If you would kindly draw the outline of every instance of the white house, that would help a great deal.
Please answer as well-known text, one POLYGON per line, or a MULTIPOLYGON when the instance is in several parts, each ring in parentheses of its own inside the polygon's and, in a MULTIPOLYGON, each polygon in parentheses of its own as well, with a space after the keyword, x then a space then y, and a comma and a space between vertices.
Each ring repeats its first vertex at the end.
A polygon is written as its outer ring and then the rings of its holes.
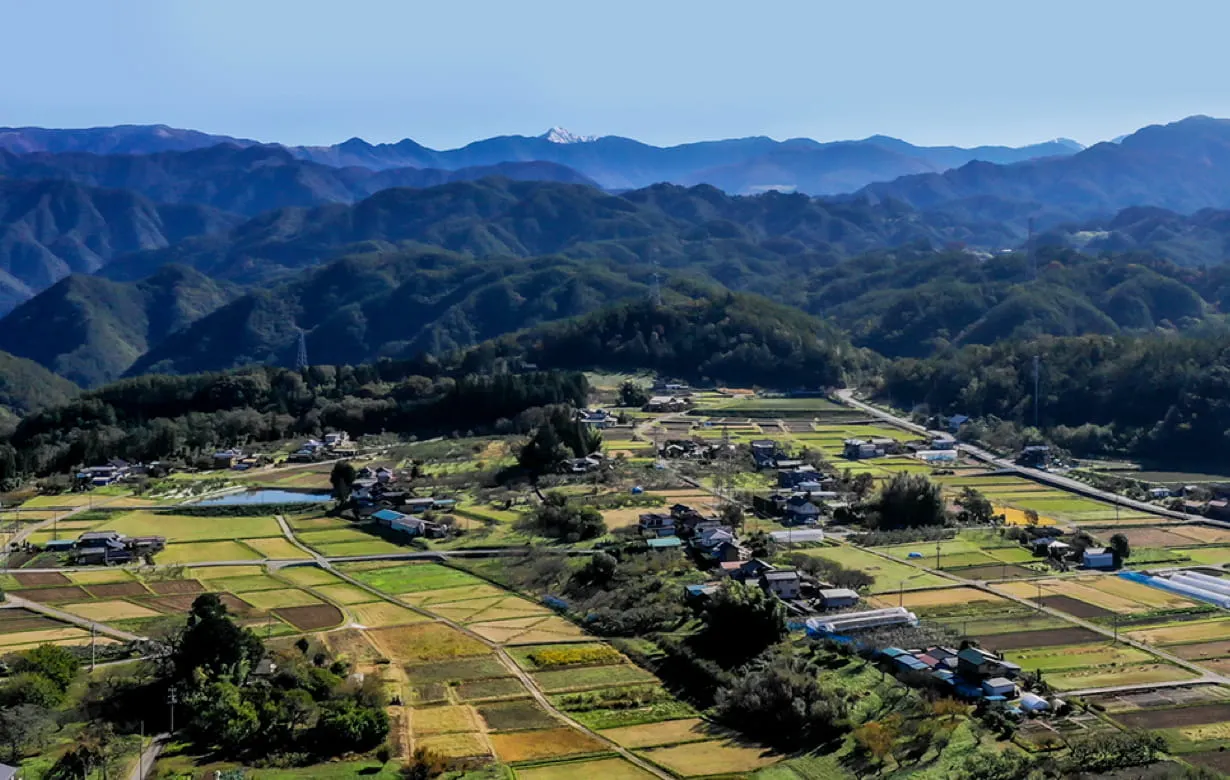
POLYGON ((768 571, 761 575, 761 586, 783 600, 799 598, 801 583, 801 576, 797 570, 776 570, 768 571))

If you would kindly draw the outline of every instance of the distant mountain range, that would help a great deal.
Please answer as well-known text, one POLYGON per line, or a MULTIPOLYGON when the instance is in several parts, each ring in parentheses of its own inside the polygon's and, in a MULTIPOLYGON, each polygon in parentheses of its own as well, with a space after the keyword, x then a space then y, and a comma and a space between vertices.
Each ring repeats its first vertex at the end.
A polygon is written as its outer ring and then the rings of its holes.
MULTIPOLYGON (((910 174, 941 171, 975 160, 1007 164, 1042 157, 1070 155, 1083 147, 1064 139, 1019 148, 987 146, 973 148, 916 146, 884 135, 861 140, 823 143, 807 139, 775 140, 762 136, 659 147, 617 136, 578 136, 558 127, 539 136, 501 136, 477 141, 455 150, 434 150, 408 139, 389 144, 371 144, 357 137, 331 146, 286 146, 287 151, 296 158, 338 168, 362 167, 373 171, 407 168, 455 171, 514 163, 553 163, 570 168, 607 189, 641 188, 655 183, 710 184, 737 195, 776 189, 820 195, 844 193, 873 182, 910 174)), ((19 154, 81 152, 108 155, 187 151, 222 144, 244 147, 258 146, 256 141, 156 126, 125 126, 82 130, 54 130, 39 128, 0 128, 0 148, 19 154)))

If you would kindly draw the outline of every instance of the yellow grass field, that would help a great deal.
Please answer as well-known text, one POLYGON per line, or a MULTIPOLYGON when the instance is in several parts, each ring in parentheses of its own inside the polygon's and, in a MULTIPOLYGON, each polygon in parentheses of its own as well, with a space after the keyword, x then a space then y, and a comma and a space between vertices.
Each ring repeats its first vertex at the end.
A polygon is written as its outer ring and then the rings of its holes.
POLYGON ((1198 606, 1197 602, 1188 599, 1180 595, 1114 576, 1095 577, 1088 581, 1089 586, 1101 592, 1129 599, 1151 608, 1180 608, 1198 606))
POLYGON ((115 568, 94 570, 66 572, 66 576, 75 584, 83 585, 124 583, 133 581, 133 577, 126 570, 115 568))
POLYGON ((274 517, 195 517, 159 514, 142 511, 136 511, 120 515, 106 522, 107 529, 133 536, 151 535, 155 534, 167 537, 168 542, 182 542, 224 540, 282 536, 280 529, 274 517))
POLYGON ((518 780, 574 780, 578 778, 588 778, 592 780, 652 780, 656 776, 621 758, 606 758, 597 760, 562 763, 555 763, 541 766, 514 770, 518 780))
POLYGON ((691 718, 608 729, 601 731, 601 735, 624 747, 631 748, 641 748, 708 740, 712 738, 708 725, 703 719, 691 718))
POLYGON ((92 640, 88 633, 78 637, 48 642, 3 646, 4 653, 20 653, 34 649, 45 644, 51 644, 62 647, 85 647, 93 643, 98 646, 112 645, 119 644, 117 640, 107 637, 98 637, 92 640))
POLYGON ((489 653, 489 648, 481 642, 442 623, 431 622, 412 625, 373 629, 368 634, 386 656, 403 664, 413 664, 489 653))
POLYGON ((226 561, 259 560, 261 556, 251 549, 236 541, 216 541, 212 542, 198 542, 179 544, 168 544, 167 548, 156 555, 156 562, 161 565, 172 564, 187 564, 211 561, 226 561))
POLYGON ((1230 542, 1230 531, 1222 528, 1199 525, 1182 525, 1166 528, 1168 530, 1204 543, 1213 544, 1224 544, 1230 542))
POLYGON ((607 526, 610 530, 638 525, 640 515, 649 512, 661 511, 661 508, 631 507, 627 508, 602 510, 602 516, 607 526))
POLYGON ((1194 678, 1193 674, 1182 668, 1167 664, 1137 664, 1110 668, 1094 669, 1072 672, 1057 672, 1047 675, 1047 682, 1058 691, 1066 691, 1124 685, 1138 685, 1161 682, 1173 682, 1194 678))
POLYGON ((5 648, 20 644, 38 645, 44 643, 57 643, 61 641, 84 637, 89 638, 89 633, 77 627, 68 627, 60 629, 50 629, 35 631, 8 633, 0 633, 0 648, 5 648))
POLYGON ((1062 595, 1100 607, 1110 611, 1125 614, 1147 610, 1146 606, 1134 600, 1102 591, 1084 583, 1089 578, 1064 578, 1025 582, 1017 582, 1001 583, 994 586, 999 590, 1018 597, 1032 599, 1038 596, 1040 585, 1042 597, 1062 595))
POLYGON ((377 601, 351 606, 349 610, 358 624, 372 628, 388 627, 426 622, 430 619, 404 607, 384 601, 377 601))
POLYGON ((958 587, 927 590, 911 591, 900 594, 885 594, 872 598, 871 602, 878 607, 895 607, 899 605, 909 608, 945 606, 973 602, 1006 602, 1004 598, 970 587, 958 587))
POLYGON ((1223 722, 1183 728, 1179 729, 1179 733, 1185 738, 1194 742, 1202 742, 1214 740, 1223 741, 1230 740, 1230 723, 1223 722))
POLYGON ((548 616, 474 623, 468 624, 468 628, 483 637, 500 644, 529 644, 568 641, 578 641, 590 639, 583 631, 571 623, 557 616, 548 616))
MULTIPOLYGON (((994 512, 1005 516, 1005 524, 1021 526, 1028 525, 1028 521, 1023 510, 1014 507, 998 505, 994 505, 994 512)), ((1040 515, 1039 514, 1038 526, 1054 526, 1058 522, 1053 518, 1040 515)))
POLYGON ((640 753, 646 758, 684 777, 751 772, 781 760, 781 756, 763 748, 742 746, 732 742, 707 741, 662 748, 651 748, 640 753))
POLYGON ((348 583, 329 585, 318 585, 313 588, 317 593, 336 604, 349 605, 380 601, 379 597, 375 596, 364 590, 348 583))
POLYGON ((458 758, 490 755, 488 744, 481 733, 453 733, 413 739, 416 747, 422 747, 432 752, 451 758, 458 758))
POLYGON ((272 559, 301 559, 310 557, 308 553, 302 550, 283 537, 272 537, 268 538, 248 539, 243 542, 264 557, 272 559))
POLYGON ((122 600, 106 600, 62 605, 59 607, 67 612, 98 622, 142 618, 157 617, 162 613, 122 600))
POLYGON ((504 762, 523 761, 602 751, 606 748, 605 744, 584 733, 571 728, 556 728, 541 730, 500 733, 495 733, 488 735, 497 757, 504 762))
POLYGON ((423 607, 439 603, 458 602, 491 597, 503 597, 508 595, 507 591, 489 584, 477 584, 407 593, 398 597, 408 603, 423 607))
POLYGON ((1133 631, 1126 633, 1129 637, 1148 644, 1169 645, 1230 639, 1230 620, 1216 620, 1172 625, 1133 631))
POLYGON ((303 590, 290 588, 285 589, 244 592, 243 599, 259 609, 266 610, 288 607, 312 605, 322 603, 319 599, 303 590))
POLYGON ((342 579, 329 572, 314 566, 294 566, 278 570, 278 576, 296 585, 306 586, 331 585, 345 583, 342 579))
POLYGON ((419 735, 478 731, 478 725, 475 711, 472 707, 464 705, 443 705, 431 707, 416 708, 411 711, 411 727, 414 734, 419 735))
POLYGON ((199 567, 190 567, 185 570, 185 579, 218 579, 261 575, 265 573, 264 567, 260 565, 237 565, 233 566, 199 567))

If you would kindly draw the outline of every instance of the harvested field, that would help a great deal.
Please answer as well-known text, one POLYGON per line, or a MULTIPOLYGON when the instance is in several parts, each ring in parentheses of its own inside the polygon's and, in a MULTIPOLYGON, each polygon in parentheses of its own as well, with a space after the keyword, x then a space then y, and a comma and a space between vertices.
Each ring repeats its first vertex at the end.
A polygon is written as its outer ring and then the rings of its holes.
POLYGON ((512 677, 512 672, 492 654, 470 658, 411 666, 406 669, 409 680, 414 683, 453 682, 478 680, 482 679, 512 677))
POLYGON ((1052 687, 1059 691, 1116 686, 1127 686, 1163 682, 1172 682, 1195 678, 1193 674, 1182 668, 1167 664, 1137 664, 1114 668, 1096 669, 1065 672, 1048 675, 1047 680, 1052 687))
POLYGON ((61 609, 84 618, 98 622, 106 622, 116 620, 157 617, 159 613, 151 609, 127 601, 117 600, 97 601, 62 605, 61 609))
POLYGON ((135 582, 102 584, 88 586, 88 591, 93 597, 102 599, 113 598, 123 598, 148 595, 151 593, 141 583, 135 582))
POLYGON ((415 747, 421 747, 449 758, 459 758, 490 755, 482 735, 475 733, 454 733, 414 739, 415 747))
POLYGON ((1215 659, 1230 656, 1230 640, 1216 641, 1175 646, 1167 651, 1183 659, 1188 660, 1215 659))
POLYGON ((22 588, 36 588, 49 586, 66 585, 71 585, 72 581, 63 574, 54 572, 38 573, 28 573, 14 572, 12 575, 17 581, 22 588))
POLYGON ((11 648, 18 645, 36 645, 46 643, 58 643, 65 640, 70 640, 84 637, 89 638, 88 632, 76 627, 65 626, 61 628, 31 631, 16 633, 0 632, 0 652, 10 652, 7 648, 11 648))
POLYGON ((231 561, 258 560, 260 556, 244 544, 234 541, 214 541, 173 544, 168 544, 165 550, 157 554, 156 559, 159 564, 188 564, 212 561, 231 561))
POLYGON ((528 696, 528 692, 524 686, 519 680, 510 677, 475 681, 462 683, 455 688, 457 695, 464 701, 481 701, 495 699, 513 698, 528 696))
MULTIPOLYGON (((196 596, 191 594, 182 594, 153 598, 142 599, 142 603, 160 611, 170 614, 187 614, 195 600, 196 596)), ((236 596, 229 593, 219 593, 219 597, 230 613, 241 616, 253 613, 253 607, 236 596)))
POLYGON ((1134 601, 1147 607, 1172 609, 1197 606, 1198 602, 1193 601, 1180 595, 1115 576, 1094 577, 1087 585, 1098 591, 1134 601))
POLYGON ((740 745, 734 742, 707 741, 660 748, 652 748, 639 752, 646 758, 681 776, 690 777, 718 774, 749 773, 779 761, 782 757, 764 748, 740 745))
POLYGON ((307 631, 316 630, 333 627, 341 623, 343 619, 343 615, 337 607, 329 604, 315 604, 317 605, 295 606, 274 609, 273 614, 300 630, 307 631))
POLYGON ((245 601, 260 609, 268 610, 293 607, 308 606, 320 604, 320 600, 305 591, 288 588, 287 589, 244 592, 242 594, 245 601))
POLYGON ((133 581, 133 577, 124 569, 114 568, 103 569, 70 571, 67 575, 73 584, 83 585, 116 583, 133 581))
POLYGON ((919 608, 945 606, 974 602, 1007 602, 1003 598, 971 587, 959 586, 958 587, 910 591, 899 594, 886 594, 870 599, 878 607, 895 607, 899 605, 912 609, 919 608))
POLYGON ((1194 706, 1162 709, 1150 709, 1119 713, 1113 718, 1127 727, 1137 729, 1160 729, 1209 724, 1230 721, 1230 704, 1206 704, 1194 706))
POLYGON ((323 634, 321 638, 332 654, 339 657, 345 657, 354 664, 361 664, 374 663, 383 658, 379 650, 370 642, 366 639, 364 631, 353 629, 344 629, 323 634))
POLYGON ((587 667, 535 673, 533 677, 542 690, 549 693, 556 693, 627 684, 656 682, 656 678, 650 673, 636 666, 628 664, 613 666, 587 667))
POLYGON ((323 585, 314 587, 313 590, 330 601, 338 604, 349 605, 367 603, 381 600, 380 598, 359 587, 344 582, 333 585, 323 585))
POLYGON ((1196 543, 1192 538, 1175 532, 1169 529, 1144 527, 1138 528, 1113 528, 1101 529, 1092 526, 1088 531, 1104 540, 1114 533, 1124 534, 1133 549, 1150 547, 1155 548, 1165 548, 1191 546, 1196 543))
POLYGON ((1008 583, 998 587, 1005 592, 1023 598, 1036 600, 1040 587, 1043 599, 1050 597, 1059 597, 1085 603, 1091 607, 1100 608, 1110 613, 1130 614, 1145 609, 1140 602, 1121 595, 1094 587, 1089 578, 1042 579, 1027 583, 1008 583))
POLYGON ((404 601, 417 606, 427 607, 433 604, 442 603, 459 602, 468 600, 495 597, 503 597, 508 595, 508 591, 486 583, 429 590, 404 594, 399 597, 404 601))
POLYGON ((518 780, 574 780, 581 777, 605 780, 653 780, 656 776, 621 758, 604 758, 595 760, 564 763, 555 763, 515 770, 518 780))
POLYGON ((1007 650, 1077 644, 1087 644, 1100 641, 1104 638, 1094 631, 1081 627, 1069 627, 1014 633, 996 634, 977 637, 982 647, 996 652, 1007 650))
POLYGON ((399 605, 383 601, 378 601, 351 606, 350 610, 357 622, 365 627, 374 628, 405 625, 427 622, 429 618, 399 605))
POLYGON ((431 707, 416 708, 411 711, 411 728, 415 734, 429 735, 446 733, 471 732, 478 730, 473 708, 463 705, 443 705, 431 707))
POLYGON ((88 600, 91 595, 79 586, 68 586, 66 587, 56 587, 27 590, 18 590, 12 591, 13 595, 40 603, 50 603, 88 600))
POLYGON ((297 566, 284 567, 278 571, 278 576, 296 585, 305 586, 332 585, 345 582, 344 580, 329 572, 315 566, 297 566))
POLYGON ((533 699, 527 698, 479 705, 476 709, 491 731, 508 731, 559 727, 559 722, 533 699))
POLYGON ((498 759, 505 762, 512 762, 542 759, 560 756, 599 752, 606 749, 606 745, 584 733, 568 727, 550 729, 491 734, 490 738, 492 746, 498 759))
POLYGON ((698 718, 690 718, 602 730, 601 735, 624 747, 631 748, 641 748, 708 740, 713 738, 713 730, 706 721, 698 718))
POLYGON ((488 646, 442 623, 431 622, 399 627, 373 629, 368 633, 386 656, 402 664, 415 664, 468 656, 488 654, 488 646))
POLYGON ((259 553, 262 557, 270 559, 300 559, 309 557, 307 553, 283 537, 247 539, 244 543, 259 553))
POLYGON ((204 592, 204 587, 198 580, 164 580, 162 581, 152 581, 147 583, 147 587, 155 593, 161 595, 175 595, 199 593, 204 592))
POLYGON ((1200 543, 1211 544, 1225 544, 1230 543, 1230 530, 1219 527, 1192 524, 1172 527, 1167 530, 1193 539, 1200 543))
POLYGON ((1038 573, 1019 565, 1009 563, 963 568, 945 569, 955 575, 966 579, 990 581, 1016 579, 1037 576, 1038 573))
POLYGON ((1079 618, 1097 618, 1110 616, 1116 614, 1111 611, 1083 601, 1066 596, 1058 595, 1045 596, 1040 600, 1036 598, 1030 599, 1047 607, 1056 609, 1079 618))
POLYGON ((1184 623, 1130 631, 1127 635, 1132 638, 1149 644, 1162 645, 1192 643, 1201 643, 1225 639, 1230 639, 1230 620, 1219 620, 1184 623))

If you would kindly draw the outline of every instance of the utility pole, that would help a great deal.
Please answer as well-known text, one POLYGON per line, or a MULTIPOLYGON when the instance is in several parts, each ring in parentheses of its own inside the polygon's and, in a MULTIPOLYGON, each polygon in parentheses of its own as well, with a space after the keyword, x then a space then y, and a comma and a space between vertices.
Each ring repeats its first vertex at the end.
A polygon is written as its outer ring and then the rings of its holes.
POLYGON ((91 656, 90 667, 91 671, 94 671, 96 666, 96 640, 97 628, 96 624, 91 623, 90 629, 91 631, 91 641, 90 646, 91 656))
POLYGON ((138 773, 139 780, 144 780, 145 776, 144 758, 145 744, 145 734, 144 723, 143 719, 140 723, 140 733, 139 754, 138 758, 139 762, 138 773))
POLYGON ((170 712, 170 724, 169 733, 173 734, 175 731, 175 706, 178 702, 177 694, 177 690, 175 687, 171 687, 168 693, 168 701, 170 712))

